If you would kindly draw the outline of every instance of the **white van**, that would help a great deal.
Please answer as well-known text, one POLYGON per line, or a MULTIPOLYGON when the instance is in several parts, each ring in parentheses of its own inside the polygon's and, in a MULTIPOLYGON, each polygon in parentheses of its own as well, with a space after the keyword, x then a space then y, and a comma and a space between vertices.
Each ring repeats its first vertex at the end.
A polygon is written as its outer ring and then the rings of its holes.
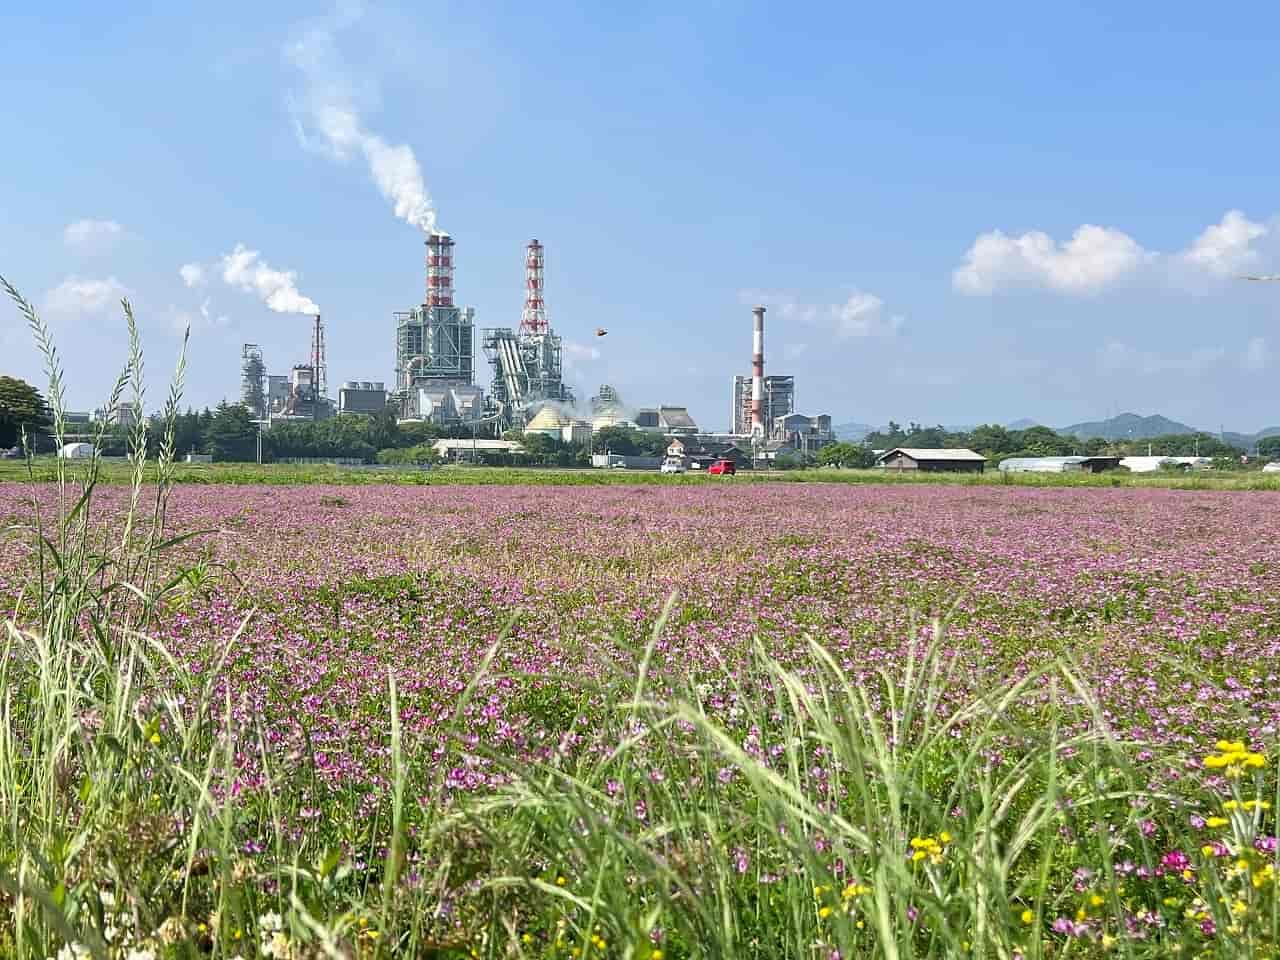
POLYGON ((677 474, 685 472, 686 468, 682 459, 678 457, 669 457, 665 459, 660 468, 660 473, 666 473, 677 474))

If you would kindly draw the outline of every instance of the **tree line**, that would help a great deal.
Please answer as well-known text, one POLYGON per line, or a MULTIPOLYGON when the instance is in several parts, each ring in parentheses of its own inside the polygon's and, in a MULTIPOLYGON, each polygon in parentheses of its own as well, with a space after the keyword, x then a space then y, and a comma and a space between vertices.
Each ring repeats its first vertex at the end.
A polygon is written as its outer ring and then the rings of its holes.
MULTIPOLYGON (((1149 454, 1163 456, 1201 456, 1217 459, 1238 460, 1246 451, 1207 433, 1171 435, 1139 440, 1118 441, 1101 438, 1082 439, 1057 433, 1048 427, 1036 426, 1018 430, 995 424, 981 425, 967 431, 949 431, 941 426, 927 427, 911 422, 905 427, 891 421, 886 429, 869 433, 861 443, 841 442, 824 447, 817 453, 816 462, 826 466, 865 467, 875 464, 874 450, 888 450, 897 447, 937 448, 967 448, 985 456, 992 463, 1011 457, 1084 456, 1108 456, 1123 457, 1149 454)), ((1258 441, 1258 455, 1263 458, 1280 455, 1280 437, 1271 437, 1258 441)))

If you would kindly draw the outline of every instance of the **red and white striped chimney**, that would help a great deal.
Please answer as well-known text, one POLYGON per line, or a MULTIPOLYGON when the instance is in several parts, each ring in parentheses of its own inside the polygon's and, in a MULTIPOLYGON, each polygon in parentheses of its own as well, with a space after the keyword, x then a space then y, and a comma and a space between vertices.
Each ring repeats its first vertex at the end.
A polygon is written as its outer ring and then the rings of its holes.
POLYGON ((751 431, 753 437, 762 437, 765 433, 765 426, 763 418, 763 396, 764 354, 763 347, 765 306, 755 306, 753 310, 753 351, 752 374, 751 415, 751 431))
POLYGON ((426 298, 424 302, 426 306, 453 306, 453 249, 454 243, 448 234, 434 233, 426 241, 427 250, 426 263, 426 298))

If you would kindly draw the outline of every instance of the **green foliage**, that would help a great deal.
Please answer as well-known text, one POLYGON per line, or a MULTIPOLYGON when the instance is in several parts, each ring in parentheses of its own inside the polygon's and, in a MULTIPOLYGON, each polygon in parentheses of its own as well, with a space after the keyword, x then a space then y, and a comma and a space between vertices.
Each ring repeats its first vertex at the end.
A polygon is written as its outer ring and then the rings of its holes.
POLYGON ((817 465, 825 467, 850 468, 869 468, 874 466, 875 456, 871 448, 865 445, 845 442, 839 442, 834 444, 830 444, 820 449, 817 455, 817 465))
POLYGON ((426 443, 404 448, 393 448, 378 450, 375 461, 380 464, 393 465, 403 464, 426 465, 436 464, 440 462, 440 457, 436 450, 429 443, 426 443))
POLYGON ((253 423, 250 411, 242 404, 229 404, 222 402, 216 410, 205 439, 205 452, 211 454, 216 461, 252 461, 256 459, 256 447, 259 427, 253 423))
POLYGON ((18 445, 23 432, 33 438, 46 432, 52 424, 52 413, 45 399, 37 389, 24 381, 13 377, 0 376, 0 449, 7 449, 18 445))

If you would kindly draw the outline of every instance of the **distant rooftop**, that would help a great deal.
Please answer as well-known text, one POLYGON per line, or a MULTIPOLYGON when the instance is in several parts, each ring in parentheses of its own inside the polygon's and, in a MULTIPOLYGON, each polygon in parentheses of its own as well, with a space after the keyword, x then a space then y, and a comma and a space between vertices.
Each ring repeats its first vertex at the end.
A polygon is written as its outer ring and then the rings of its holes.
POLYGON ((882 459, 897 453, 900 453, 914 460, 980 461, 985 462, 986 458, 975 452, 964 448, 906 448, 901 447, 893 449, 882 455, 882 459))

